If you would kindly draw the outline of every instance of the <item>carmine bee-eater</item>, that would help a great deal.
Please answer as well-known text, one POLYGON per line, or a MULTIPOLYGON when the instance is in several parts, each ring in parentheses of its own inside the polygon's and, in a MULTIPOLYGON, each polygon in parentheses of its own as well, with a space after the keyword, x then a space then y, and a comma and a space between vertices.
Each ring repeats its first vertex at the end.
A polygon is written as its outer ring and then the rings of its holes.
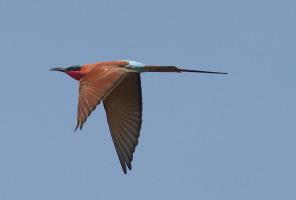
POLYGON ((146 72, 174 72, 176 73, 187 72, 221 74, 226 74, 228 73, 185 69, 179 68, 175 66, 152 66, 133 61, 125 60, 118 61, 100 62, 94 64, 76 65, 65 68, 52 68, 51 71, 58 71, 63 72, 75 79, 79 81, 79 96, 78 101, 77 124, 75 130, 82 129, 83 125, 88 117, 95 108, 102 100, 106 112, 108 124, 117 154, 124 173, 127 173, 127 166, 130 171, 132 169, 131 163, 133 159, 133 154, 139 138, 142 121, 142 99, 140 74, 146 72))

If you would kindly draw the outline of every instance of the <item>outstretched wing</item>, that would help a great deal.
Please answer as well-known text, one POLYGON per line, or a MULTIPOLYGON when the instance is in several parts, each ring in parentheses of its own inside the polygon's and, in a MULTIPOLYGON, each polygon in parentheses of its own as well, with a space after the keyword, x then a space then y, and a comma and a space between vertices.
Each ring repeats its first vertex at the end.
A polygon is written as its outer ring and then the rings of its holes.
POLYGON ((75 130, 76 132, 77 128, 82 129, 83 125, 88 117, 91 113, 102 100, 120 83, 127 74, 127 71, 123 68, 118 67, 114 66, 101 66, 103 67, 98 67, 94 69, 81 79, 79 89, 78 109, 77 114, 77 124, 75 130))
POLYGON ((140 75, 137 73, 129 73, 127 77, 105 98, 103 102, 106 112, 108 122, 111 134, 115 147, 117 153, 124 173, 127 173, 126 165, 131 171, 131 163, 133 159, 133 155, 135 148, 138 143, 142 121, 142 101, 141 86, 140 75))

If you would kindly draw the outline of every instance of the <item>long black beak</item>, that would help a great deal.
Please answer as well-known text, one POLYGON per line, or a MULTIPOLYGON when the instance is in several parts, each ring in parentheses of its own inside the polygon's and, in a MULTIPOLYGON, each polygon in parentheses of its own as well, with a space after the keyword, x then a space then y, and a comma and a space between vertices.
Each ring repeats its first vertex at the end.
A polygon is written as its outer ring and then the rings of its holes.
POLYGON ((55 71, 66 72, 65 68, 54 68, 50 69, 50 71, 55 71))

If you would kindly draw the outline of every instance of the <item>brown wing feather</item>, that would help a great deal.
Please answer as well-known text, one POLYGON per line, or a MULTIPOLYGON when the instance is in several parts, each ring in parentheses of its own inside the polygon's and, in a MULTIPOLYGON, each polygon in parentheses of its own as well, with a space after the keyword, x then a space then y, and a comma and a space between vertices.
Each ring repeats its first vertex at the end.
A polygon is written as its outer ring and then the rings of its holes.
POLYGON ((94 69, 81 79, 79 89, 78 109, 77 114, 77 124, 75 130, 76 132, 77 128, 82 129, 83 125, 88 117, 91 113, 102 100, 114 89, 127 74, 127 72, 124 68, 120 68, 115 66, 101 66, 94 69))
POLYGON ((117 153, 124 173, 128 172, 126 166, 131 170, 131 163, 133 159, 133 154, 138 143, 142 121, 142 101, 141 86, 140 75, 137 73, 130 73, 106 98, 103 102, 106 112, 108 122, 111 134, 115 147, 117 153))

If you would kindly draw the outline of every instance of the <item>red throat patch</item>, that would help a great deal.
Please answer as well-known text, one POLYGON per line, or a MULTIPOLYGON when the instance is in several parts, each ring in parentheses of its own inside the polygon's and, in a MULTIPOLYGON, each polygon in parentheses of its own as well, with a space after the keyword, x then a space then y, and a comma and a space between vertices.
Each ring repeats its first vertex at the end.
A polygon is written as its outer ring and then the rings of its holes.
POLYGON ((65 72, 74 79, 79 81, 85 74, 81 71, 67 71, 69 72, 65 72))

